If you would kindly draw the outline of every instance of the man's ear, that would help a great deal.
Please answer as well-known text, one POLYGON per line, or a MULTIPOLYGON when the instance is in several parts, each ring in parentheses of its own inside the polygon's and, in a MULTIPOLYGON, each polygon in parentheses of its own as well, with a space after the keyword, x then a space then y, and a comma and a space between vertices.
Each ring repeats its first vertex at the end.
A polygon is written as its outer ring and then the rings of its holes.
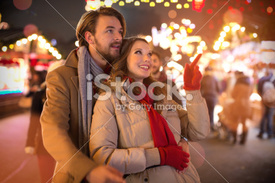
POLYGON ((86 31, 84 36, 86 40, 89 44, 94 44, 94 37, 91 32, 87 31, 86 31))

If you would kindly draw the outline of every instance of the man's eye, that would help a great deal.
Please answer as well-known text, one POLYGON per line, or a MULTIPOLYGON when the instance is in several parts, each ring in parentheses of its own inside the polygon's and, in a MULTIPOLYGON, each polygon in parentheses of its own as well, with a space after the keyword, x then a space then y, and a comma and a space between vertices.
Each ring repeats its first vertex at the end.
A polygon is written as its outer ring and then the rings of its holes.
POLYGON ((152 53, 150 53, 147 55, 151 57, 152 55, 152 53))
POLYGON ((113 33, 113 30, 107 30, 108 33, 113 33))
POLYGON ((123 31, 119 31, 120 34, 123 35, 123 31))

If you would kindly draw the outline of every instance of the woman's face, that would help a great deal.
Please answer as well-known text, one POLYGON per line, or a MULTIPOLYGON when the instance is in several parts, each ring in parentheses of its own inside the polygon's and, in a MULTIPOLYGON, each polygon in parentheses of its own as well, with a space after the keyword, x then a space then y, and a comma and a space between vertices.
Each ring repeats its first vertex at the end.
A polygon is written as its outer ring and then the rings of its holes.
POLYGON ((144 79, 150 76, 151 71, 151 67, 152 63, 151 58, 152 52, 149 46, 146 42, 138 40, 133 45, 127 58, 127 64, 128 72, 128 76, 138 82, 143 82, 143 78, 144 79))

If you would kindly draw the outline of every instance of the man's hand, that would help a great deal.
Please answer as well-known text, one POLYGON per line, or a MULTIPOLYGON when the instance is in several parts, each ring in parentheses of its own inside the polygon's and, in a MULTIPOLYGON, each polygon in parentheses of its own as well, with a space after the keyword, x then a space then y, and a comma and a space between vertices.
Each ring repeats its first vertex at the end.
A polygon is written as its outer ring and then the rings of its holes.
POLYGON ((123 178, 123 174, 114 168, 107 165, 105 166, 100 166, 96 168, 91 171, 86 175, 86 180, 87 178, 88 182, 105 183, 126 183, 124 179, 123 178))
MULTIPOLYGON (((182 138, 178 144, 178 146, 181 146, 183 151, 189 154, 190 154, 189 147, 188 143, 183 139, 182 138)), ((187 168, 183 169, 185 170, 179 171, 177 172, 181 174, 182 174, 186 172, 187 168)), ((191 160, 189 155, 188 160, 190 161, 186 164, 189 166, 189 163, 191 160)))
POLYGON ((24 147, 26 148, 24 149, 26 154, 34 155, 35 153, 35 148, 31 146, 26 146, 28 147, 24 147))

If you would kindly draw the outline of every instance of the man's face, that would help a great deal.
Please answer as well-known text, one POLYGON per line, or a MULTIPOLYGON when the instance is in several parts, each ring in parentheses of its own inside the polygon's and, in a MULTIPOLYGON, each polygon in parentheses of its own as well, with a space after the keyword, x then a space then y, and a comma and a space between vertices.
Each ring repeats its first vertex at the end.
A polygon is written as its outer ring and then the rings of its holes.
POLYGON ((161 66, 162 66, 162 62, 161 61, 158 57, 158 56, 154 54, 151 56, 152 60, 152 73, 154 74, 158 73, 161 66))
POLYGON ((119 57, 120 49, 122 41, 123 30, 122 26, 117 18, 113 16, 99 16, 95 31, 94 42, 95 42, 94 46, 99 53, 108 61, 111 62, 115 59, 119 57))

